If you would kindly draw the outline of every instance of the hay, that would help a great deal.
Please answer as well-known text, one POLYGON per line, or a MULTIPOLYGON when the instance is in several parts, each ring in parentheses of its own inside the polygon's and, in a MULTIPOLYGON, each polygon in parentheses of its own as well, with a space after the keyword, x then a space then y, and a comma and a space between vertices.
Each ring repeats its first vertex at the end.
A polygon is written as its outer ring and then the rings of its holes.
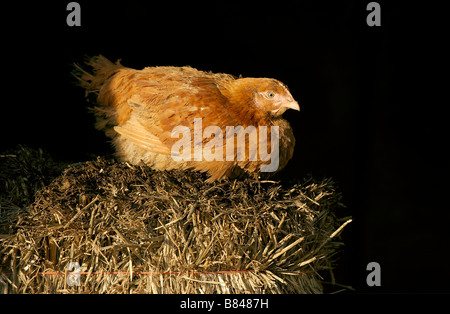
POLYGON ((0 204, 4 210, 12 208, 15 209, 28 205, 33 201, 36 192, 51 182, 52 179, 59 175, 66 165, 63 163, 54 161, 51 156, 40 149, 33 149, 21 145, 0 154, 0 204))
POLYGON ((154 171, 144 165, 136 166, 100 159, 68 167, 61 175, 37 192, 32 204, 1 211, 0 222, 3 229, 0 241, 0 288, 3 293, 322 293, 323 289, 319 272, 332 269, 334 256, 341 244, 335 237, 350 220, 338 220, 335 215, 340 199, 331 180, 316 181, 309 179, 299 183, 284 185, 274 181, 256 181, 252 179, 204 183, 205 177, 199 173, 175 171, 165 172, 154 171), (79 285, 72 285, 70 270, 66 269, 71 261, 80 264, 79 285))

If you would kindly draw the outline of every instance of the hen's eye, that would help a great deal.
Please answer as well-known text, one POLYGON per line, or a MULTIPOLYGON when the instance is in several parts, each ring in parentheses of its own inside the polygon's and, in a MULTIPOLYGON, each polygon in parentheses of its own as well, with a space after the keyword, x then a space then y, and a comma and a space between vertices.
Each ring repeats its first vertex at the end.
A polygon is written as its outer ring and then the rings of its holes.
POLYGON ((266 95, 267 95, 268 98, 272 98, 276 95, 271 91, 268 91, 266 95))

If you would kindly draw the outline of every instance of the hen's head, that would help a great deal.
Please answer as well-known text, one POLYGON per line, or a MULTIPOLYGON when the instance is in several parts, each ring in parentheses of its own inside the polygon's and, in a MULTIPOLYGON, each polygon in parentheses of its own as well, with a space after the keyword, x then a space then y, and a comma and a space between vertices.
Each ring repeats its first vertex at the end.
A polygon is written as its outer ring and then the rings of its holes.
POLYGON ((239 85, 251 100, 256 108, 265 112, 270 116, 275 117, 279 117, 288 109, 301 110, 298 104, 294 99, 286 86, 278 80, 267 78, 241 78, 236 81, 240 81, 239 85))

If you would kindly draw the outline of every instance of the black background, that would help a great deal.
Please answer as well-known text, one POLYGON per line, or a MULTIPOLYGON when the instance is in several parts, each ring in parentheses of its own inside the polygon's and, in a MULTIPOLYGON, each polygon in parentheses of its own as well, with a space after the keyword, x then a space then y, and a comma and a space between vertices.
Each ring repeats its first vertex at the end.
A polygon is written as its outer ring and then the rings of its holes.
POLYGON ((81 63, 85 56, 101 54, 114 61, 120 58, 123 65, 136 68, 160 65, 191 66, 202 70, 254 77, 273 77, 285 83, 301 106, 301 112, 288 112, 284 115, 293 127, 297 142, 294 157, 280 175, 281 179, 301 178, 310 174, 317 178, 333 177, 343 195, 347 208, 337 212, 340 217, 351 215, 354 221, 343 232, 345 247, 339 258, 335 274, 337 282, 354 287, 357 292, 450 292, 448 282, 450 275, 449 206, 445 204, 449 186, 445 174, 449 167, 447 155, 445 101, 436 99, 438 93, 446 84, 428 71, 442 68, 443 64, 435 60, 443 53, 431 36, 437 29, 423 19, 440 8, 420 8, 414 14, 405 7, 397 11, 386 1, 380 1, 382 12, 380 27, 369 27, 366 23, 368 1, 298 1, 205 3, 177 2, 162 4, 151 1, 81 1, 81 27, 69 27, 66 23, 68 0, 58 3, 38 2, 3 6, 2 35, 2 73, 7 77, 0 114, 1 150, 20 144, 43 148, 57 159, 76 162, 111 153, 112 149, 103 134, 94 129, 92 116, 88 113, 83 91, 74 84, 75 80, 70 74, 74 62, 81 63), (366 265, 373 260, 381 265, 381 287, 368 287, 366 265))

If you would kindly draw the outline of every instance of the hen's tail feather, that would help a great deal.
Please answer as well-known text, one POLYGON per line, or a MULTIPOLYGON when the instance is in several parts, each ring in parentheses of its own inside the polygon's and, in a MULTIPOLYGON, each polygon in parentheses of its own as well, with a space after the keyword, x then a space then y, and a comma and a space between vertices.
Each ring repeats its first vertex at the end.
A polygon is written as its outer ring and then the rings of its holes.
POLYGON ((86 89, 86 94, 93 93, 98 93, 105 82, 112 76, 120 70, 124 68, 120 63, 120 59, 114 63, 109 60, 100 54, 99 56, 90 57, 90 59, 84 63, 92 68, 92 74, 82 68, 79 64, 74 63, 74 69, 71 74, 78 80, 80 86, 86 89))

